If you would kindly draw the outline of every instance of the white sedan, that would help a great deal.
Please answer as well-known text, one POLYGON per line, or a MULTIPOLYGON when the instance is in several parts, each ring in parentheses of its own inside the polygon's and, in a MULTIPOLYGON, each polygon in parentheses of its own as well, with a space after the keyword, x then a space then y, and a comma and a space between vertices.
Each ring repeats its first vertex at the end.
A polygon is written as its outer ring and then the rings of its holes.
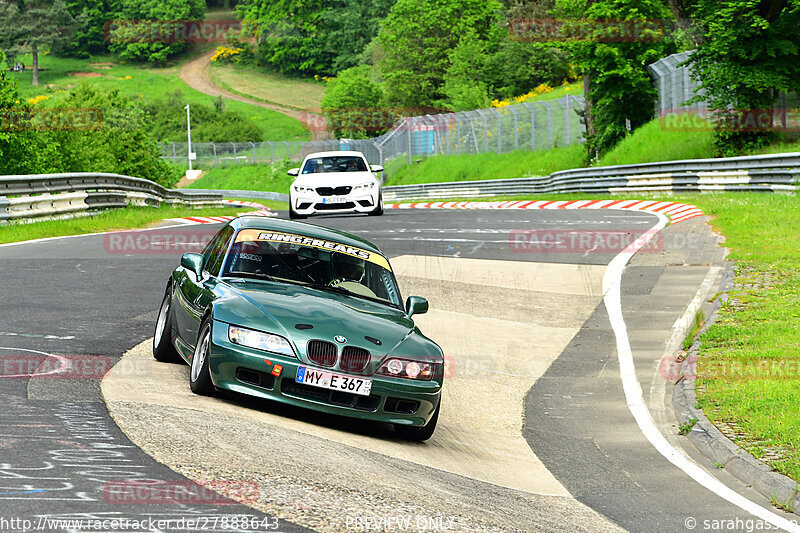
POLYGON ((375 174, 384 170, 380 165, 369 165, 363 153, 354 151, 312 153, 307 156, 300 167, 288 170, 288 174, 296 178, 290 188, 290 205, 289 214, 292 219, 301 218, 320 213, 366 213, 370 215, 383 215, 383 208, 380 179, 375 174))

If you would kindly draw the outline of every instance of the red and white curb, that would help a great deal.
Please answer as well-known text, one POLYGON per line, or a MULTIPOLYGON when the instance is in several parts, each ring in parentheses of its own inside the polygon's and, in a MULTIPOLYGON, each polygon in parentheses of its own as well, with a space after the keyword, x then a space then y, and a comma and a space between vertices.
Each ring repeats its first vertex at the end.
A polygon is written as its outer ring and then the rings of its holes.
POLYGON ((693 205, 675 202, 628 200, 578 200, 576 201, 503 201, 481 202, 472 201, 454 202, 428 202, 406 203, 393 203, 383 205, 388 209, 530 209, 609 209, 639 211, 662 214, 668 217, 673 224, 704 215, 701 209, 693 205))
MULTIPOLYGON (((223 204, 233 207, 238 206, 255 208, 255 211, 240 213, 236 216, 253 216, 274 217, 278 215, 267 207, 256 202, 249 201, 227 200, 223 200, 223 204)), ((172 218, 167 220, 185 224, 200 224, 223 223, 228 222, 238 217, 232 216, 215 216, 213 217, 192 217, 172 218)))

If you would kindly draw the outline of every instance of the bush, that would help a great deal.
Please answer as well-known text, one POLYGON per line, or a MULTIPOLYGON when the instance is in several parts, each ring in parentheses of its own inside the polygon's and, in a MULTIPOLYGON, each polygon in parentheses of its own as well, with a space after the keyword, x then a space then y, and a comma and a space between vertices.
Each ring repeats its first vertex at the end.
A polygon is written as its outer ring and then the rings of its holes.
POLYGON ((506 37, 487 61, 483 73, 483 81, 490 87, 493 98, 509 98, 519 95, 526 94, 538 86, 544 84, 555 87, 574 77, 568 62, 567 54, 560 49, 535 43, 516 41, 506 37))
POLYGON ((73 90, 59 107, 68 113, 76 109, 92 109, 98 111, 103 120, 93 130, 51 132, 50 136, 58 145, 58 165, 63 172, 110 172, 148 179, 167 187, 173 186, 180 177, 179 172, 164 160, 152 134, 152 124, 143 108, 122 95, 116 90, 106 92, 84 82, 73 90))
MULTIPOLYGON (((214 107, 197 104, 191 104, 192 142, 257 142, 262 140, 262 131, 253 121, 237 112, 225 110, 224 100, 220 98, 214 101, 214 107)), ((152 136, 160 141, 186 142, 187 129, 185 108, 186 102, 182 92, 178 90, 161 99, 143 106, 153 124, 152 136)))
POLYGON ((20 100, 15 82, 7 80, 4 71, 0 71, 0 109, 4 120, 15 120, 0 129, 0 174, 32 174, 66 172, 103 172, 116 173, 148 179, 167 187, 173 186, 180 177, 180 172, 164 161, 151 133, 151 125, 145 112, 116 91, 104 92, 84 82, 77 87, 60 104, 45 108, 46 101, 31 104, 20 100))

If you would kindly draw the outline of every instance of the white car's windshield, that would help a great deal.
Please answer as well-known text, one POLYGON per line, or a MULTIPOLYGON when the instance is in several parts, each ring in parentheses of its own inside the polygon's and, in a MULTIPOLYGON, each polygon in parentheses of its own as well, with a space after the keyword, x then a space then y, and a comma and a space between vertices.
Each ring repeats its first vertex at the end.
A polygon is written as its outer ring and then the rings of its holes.
POLYGON ((302 169, 302 174, 343 172, 363 172, 368 171, 368 167, 362 158, 357 156, 348 155, 346 156, 336 156, 316 157, 308 159, 302 169))

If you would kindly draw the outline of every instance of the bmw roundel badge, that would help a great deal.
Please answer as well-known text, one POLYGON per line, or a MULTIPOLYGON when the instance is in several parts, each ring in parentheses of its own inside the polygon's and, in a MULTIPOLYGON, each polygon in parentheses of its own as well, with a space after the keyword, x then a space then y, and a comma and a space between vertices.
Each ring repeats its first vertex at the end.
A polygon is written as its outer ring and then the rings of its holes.
POLYGON ((335 341, 342 344, 346 342, 347 340, 344 336, 340 335, 336 335, 334 338, 335 341))

